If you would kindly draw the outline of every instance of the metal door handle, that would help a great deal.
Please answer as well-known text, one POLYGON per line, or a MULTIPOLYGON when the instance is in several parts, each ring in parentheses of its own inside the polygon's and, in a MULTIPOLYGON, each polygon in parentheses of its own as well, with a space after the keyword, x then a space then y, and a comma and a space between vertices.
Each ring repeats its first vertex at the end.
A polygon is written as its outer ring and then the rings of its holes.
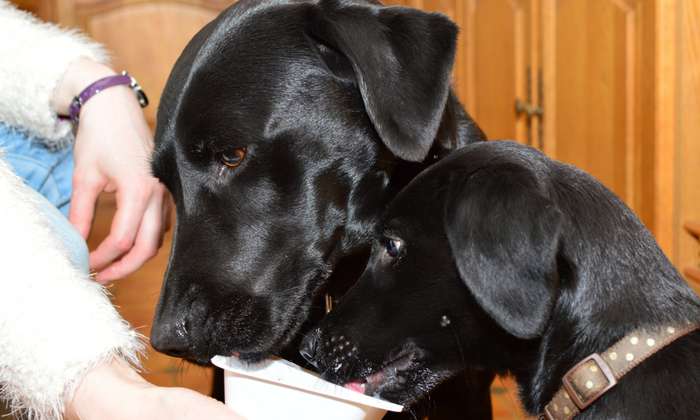
POLYGON ((525 114, 528 118, 534 116, 540 117, 543 115, 543 111, 542 107, 530 104, 529 102, 526 102, 516 98, 515 105, 515 110, 517 115, 525 114))

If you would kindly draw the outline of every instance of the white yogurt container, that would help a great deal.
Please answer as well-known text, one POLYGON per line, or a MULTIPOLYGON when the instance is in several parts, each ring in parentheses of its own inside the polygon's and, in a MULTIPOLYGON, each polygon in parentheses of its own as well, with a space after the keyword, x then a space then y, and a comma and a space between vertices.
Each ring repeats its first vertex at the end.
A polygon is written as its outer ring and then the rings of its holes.
POLYGON ((213 364, 225 370, 225 403, 237 413, 249 420, 329 420, 377 420, 382 418, 387 411, 402 412, 402 406, 368 396, 323 380, 315 374, 285 360, 279 359, 271 359, 255 365, 246 364, 233 357, 215 356, 212 360, 213 364))

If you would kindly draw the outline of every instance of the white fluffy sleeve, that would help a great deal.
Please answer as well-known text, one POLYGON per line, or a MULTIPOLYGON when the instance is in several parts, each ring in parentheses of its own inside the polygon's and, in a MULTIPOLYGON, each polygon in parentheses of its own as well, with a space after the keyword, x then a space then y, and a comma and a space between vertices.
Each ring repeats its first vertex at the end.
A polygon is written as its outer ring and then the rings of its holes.
POLYGON ((85 57, 103 63, 107 63, 107 57, 102 47, 74 30, 64 30, 52 24, 41 22, 30 14, 17 9, 6 0, 0 0, 0 122, 22 129, 34 137, 46 142, 49 147, 60 147, 72 141, 71 125, 65 121, 60 121, 51 109, 50 102, 54 90, 71 62, 81 57, 85 57))
POLYGON ((9 401, 11 409, 24 412, 32 419, 61 419, 65 401, 71 398, 75 387, 89 368, 113 357, 121 357, 136 365, 142 345, 138 336, 119 315, 111 303, 102 287, 74 268, 69 260, 67 252, 40 215, 34 195, 10 170, 0 154, 0 397, 9 401))

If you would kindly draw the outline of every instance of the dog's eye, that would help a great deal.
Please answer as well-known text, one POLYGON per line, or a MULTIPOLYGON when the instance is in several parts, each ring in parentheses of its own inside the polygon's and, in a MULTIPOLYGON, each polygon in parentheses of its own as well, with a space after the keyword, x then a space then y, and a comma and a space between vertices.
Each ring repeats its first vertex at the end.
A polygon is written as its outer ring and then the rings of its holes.
POLYGON ((385 238, 385 248, 388 255, 392 258, 397 258, 401 252, 401 248, 403 244, 401 240, 393 238, 385 238))
POLYGON ((227 167, 231 168, 235 168, 239 166, 243 161, 246 155, 246 148, 235 148, 233 150, 221 153, 219 158, 221 163, 227 167))

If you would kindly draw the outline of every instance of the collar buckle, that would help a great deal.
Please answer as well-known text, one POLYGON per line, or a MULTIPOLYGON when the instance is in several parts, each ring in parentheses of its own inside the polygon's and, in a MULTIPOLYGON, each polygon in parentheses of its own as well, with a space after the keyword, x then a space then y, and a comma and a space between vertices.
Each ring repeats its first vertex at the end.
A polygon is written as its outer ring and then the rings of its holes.
POLYGON ((594 402, 609 390, 617 384, 617 380, 610 367, 598 353, 594 353, 581 361, 567 372, 562 379, 563 387, 576 406, 582 411, 594 402))

